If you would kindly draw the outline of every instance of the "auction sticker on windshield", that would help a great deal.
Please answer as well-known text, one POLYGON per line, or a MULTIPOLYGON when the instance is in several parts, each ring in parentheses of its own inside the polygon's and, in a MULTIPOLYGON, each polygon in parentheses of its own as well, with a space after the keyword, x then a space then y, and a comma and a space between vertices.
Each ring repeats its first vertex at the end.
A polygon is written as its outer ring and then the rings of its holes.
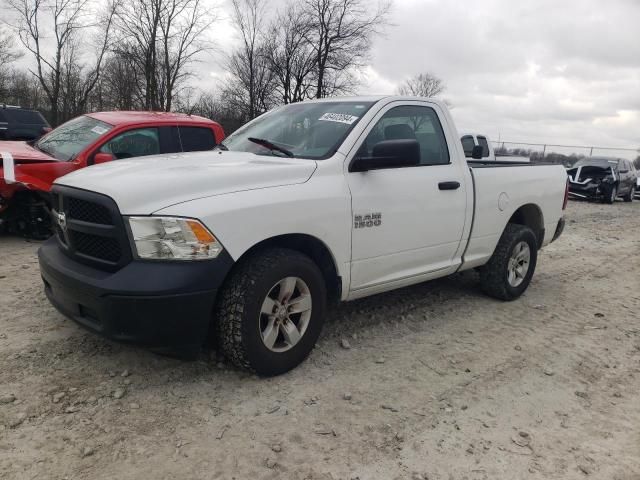
POLYGON ((101 135, 107 132, 108 130, 108 128, 103 127, 99 125, 92 127, 91 131, 99 135, 101 135))
POLYGON ((320 117, 319 120, 324 121, 329 121, 348 124, 353 124, 359 117, 347 114, 333 113, 327 112, 320 117))

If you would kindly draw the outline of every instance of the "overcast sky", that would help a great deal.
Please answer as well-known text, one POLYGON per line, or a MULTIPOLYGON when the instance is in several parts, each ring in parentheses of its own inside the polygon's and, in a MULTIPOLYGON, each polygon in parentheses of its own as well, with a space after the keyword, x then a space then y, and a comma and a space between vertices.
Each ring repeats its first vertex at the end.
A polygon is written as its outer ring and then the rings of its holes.
MULTIPOLYGON (((485 132, 494 139, 513 141, 640 148, 640 0, 446 0, 395 0, 390 23, 385 35, 374 40, 371 59, 360 93, 383 94, 393 93, 403 78, 422 72, 429 72, 442 78, 447 88, 443 95, 452 105, 452 112, 459 129, 485 132)), ((199 84, 213 82, 222 71, 219 60, 209 59, 201 64, 203 74, 199 84)), ((234 37, 230 24, 217 23, 216 39, 223 50, 231 45, 234 37)), ((226 4, 221 10, 222 14, 230 14, 226 4)))

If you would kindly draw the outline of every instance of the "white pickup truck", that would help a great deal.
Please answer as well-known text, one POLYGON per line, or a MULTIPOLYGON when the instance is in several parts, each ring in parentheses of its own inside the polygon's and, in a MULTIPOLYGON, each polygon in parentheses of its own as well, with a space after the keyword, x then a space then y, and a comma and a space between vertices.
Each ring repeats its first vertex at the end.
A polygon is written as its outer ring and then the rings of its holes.
POLYGON ((474 133, 462 133, 461 140, 466 158, 472 158, 473 151, 474 147, 481 146, 482 148, 482 155, 481 159, 485 161, 520 163, 530 163, 530 157, 499 154, 497 155, 490 139, 486 135, 474 133))
POLYGON ((445 105, 435 100, 389 96, 317 100, 287 105, 264 114, 235 132, 214 150, 122 160, 87 168, 58 179, 52 190, 55 236, 42 245, 38 254, 46 294, 55 307, 81 325, 115 340, 141 343, 155 350, 192 355, 210 338, 234 364, 266 376, 282 373, 300 364, 311 351, 322 329, 327 302, 364 297, 477 267, 481 288, 489 295, 506 301, 519 297, 528 286, 535 269, 538 251, 562 233, 567 195, 566 174, 562 166, 504 165, 466 160, 460 138, 445 105))

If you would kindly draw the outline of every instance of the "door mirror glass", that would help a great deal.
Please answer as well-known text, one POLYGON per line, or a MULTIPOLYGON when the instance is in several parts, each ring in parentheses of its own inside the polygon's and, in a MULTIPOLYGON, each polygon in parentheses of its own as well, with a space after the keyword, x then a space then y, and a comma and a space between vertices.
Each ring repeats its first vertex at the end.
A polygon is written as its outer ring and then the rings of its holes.
POLYGON ((398 139, 394 140, 384 140, 375 144, 372 150, 371 156, 362 156, 356 157, 351 165, 350 172, 362 172, 370 170, 407 167, 416 166, 420 164, 420 145, 418 141, 413 139, 398 139))
POLYGON ((471 157, 474 159, 482 159, 483 157, 484 151, 484 147, 481 145, 476 145, 478 146, 474 146, 471 153, 471 157))
POLYGON ((99 164, 108 162, 114 160, 114 156, 111 153, 99 152, 94 155, 94 164, 99 164))

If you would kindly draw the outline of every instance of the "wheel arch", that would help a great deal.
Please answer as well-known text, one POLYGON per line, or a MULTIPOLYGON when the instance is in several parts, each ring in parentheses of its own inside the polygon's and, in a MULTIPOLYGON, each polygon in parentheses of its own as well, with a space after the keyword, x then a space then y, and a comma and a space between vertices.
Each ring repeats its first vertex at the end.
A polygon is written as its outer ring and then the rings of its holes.
POLYGON ((324 278, 327 289, 328 301, 332 303, 336 303, 341 299, 342 291, 342 280, 339 274, 336 261, 331 251, 323 241, 309 234, 292 233, 275 236, 265 239, 253 245, 242 254, 238 260, 238 263, 245 258, 267 248, 286 248, 297 251, 306 255, 312 259, 321 271, 324 278))
POLYGON ((538 249, 541 248, 544 240, 545 230, 543 213, 541 209, 538 205, 530 203, 520 206, 511 216, 507 224, 516 224, 526 226, 532 229, 536 237, 538 245, 538 249))

